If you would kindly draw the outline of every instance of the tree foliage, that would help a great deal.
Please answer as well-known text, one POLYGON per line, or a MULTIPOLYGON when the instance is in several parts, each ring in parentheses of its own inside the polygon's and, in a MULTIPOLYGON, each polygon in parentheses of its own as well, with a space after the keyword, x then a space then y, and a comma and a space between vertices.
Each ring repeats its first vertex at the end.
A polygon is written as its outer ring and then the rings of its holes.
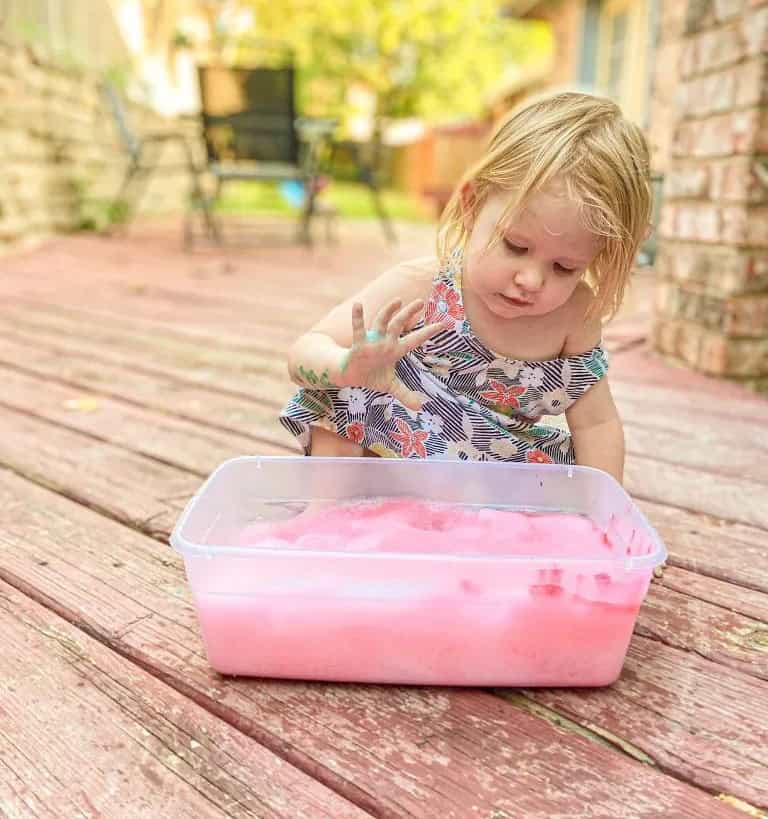
POLYGON ((256 36, 282 40, 294 49, 303 80, 303 109, 310 113, 339 114, 345 105, 347 89, 352 85, 363 86, 375 94, 378 117, 420 116, 433 120, 462 114, 473 115, 482 109, 485 94, 511 64, 522 63, 548 48, 548 31, 542 26, 501 16, 501 0, 279 0, 246 0, 255 12, 256 36))

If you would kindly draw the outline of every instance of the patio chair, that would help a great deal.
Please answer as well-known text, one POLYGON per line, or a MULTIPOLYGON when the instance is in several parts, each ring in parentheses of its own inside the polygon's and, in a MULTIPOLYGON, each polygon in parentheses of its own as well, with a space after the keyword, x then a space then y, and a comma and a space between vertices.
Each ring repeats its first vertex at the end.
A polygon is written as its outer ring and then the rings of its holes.
POLYGON ((164 146, 171 144, 179 145, 183 154, 182 168, 187 171, 189 178, 189 205, 184 216, 184 243, 190 245, 193 235, 192 215, 198 206, 202 211, 207 233, 216 237, 218 229, 211 210, 210 199, 204 195, 201 183, 202 163, 195 160, 195 153, 187 134, 176 131, 155 131, 142 134, 133 128, 124 106, 122 97, 113 84, 107 81, 102 84, 107 106, 112 114, 121 143, 128 156, 128 163, 120 187, 111 204, 112 211, 130 207, 137 199, 148 176, 154 172, 178 171, 178 165, 158 164, 164 146))
POLYGON ((251 67, 210 65, 198 67, 203 132, 208 161, 207 170, 215 179, 215 190, 209 208, 220 195, 224 184, 235 181, 297 182, 302 186, 304 193, 297 234, 301 241, 311 244, 311 221, 316 212, 316 196, 322 184, 317 162, 319 146, 335 127, 335 121, 296 117, 294 66, 290 64, 277 67, 251 67))

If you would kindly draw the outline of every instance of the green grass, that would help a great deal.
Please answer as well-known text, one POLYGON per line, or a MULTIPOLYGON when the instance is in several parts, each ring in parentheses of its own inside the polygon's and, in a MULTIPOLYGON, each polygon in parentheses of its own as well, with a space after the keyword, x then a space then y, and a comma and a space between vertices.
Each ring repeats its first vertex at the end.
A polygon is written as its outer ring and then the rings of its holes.
MULTIPOLYGON (((219 212, 232 215, 244 215, 258 213, 274 215, 293 215, 297 212, 282 196, 277 184, 256 182, 230 183, 224 187, 222 196, 216 208, 219 212)), ((341 218, 354 219, 370 219, 376 217, 369 191, 364 185, 345 182, 333 181, 321 194, 321 198, 335 206, 341 218)), ((433 222, 433 216, 429 209, 416 198, 395 190, 385 190, 382 194, 383 205, 390 217, 397 220, 421 222, 433 222)))

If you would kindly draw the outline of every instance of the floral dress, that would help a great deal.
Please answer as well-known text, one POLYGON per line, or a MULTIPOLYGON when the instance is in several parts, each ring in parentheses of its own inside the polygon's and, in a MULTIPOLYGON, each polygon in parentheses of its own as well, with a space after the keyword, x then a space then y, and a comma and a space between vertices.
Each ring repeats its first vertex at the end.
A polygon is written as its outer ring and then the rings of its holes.
POLYGON ((561 414, 607 373, 607 354, 600 345, 581 354, 543 361, 526 361, 497 356, 478 340, 465 316, 461 292, 461 259, 457 255, 436 275, 423 319, 414 328, 442 321, 447 328, 397 363, 396 373, 406 386, 428 396, 420 412, 407 409, 390 395, 357 386, 317 390, 302 388, 295 394, 279 416, 282 423, 309 452, 312 424, 325 428, 384 457, 464 459, 546 463, 575 463, 571 436, 563 430, 540 423, 543 416, 561 414))

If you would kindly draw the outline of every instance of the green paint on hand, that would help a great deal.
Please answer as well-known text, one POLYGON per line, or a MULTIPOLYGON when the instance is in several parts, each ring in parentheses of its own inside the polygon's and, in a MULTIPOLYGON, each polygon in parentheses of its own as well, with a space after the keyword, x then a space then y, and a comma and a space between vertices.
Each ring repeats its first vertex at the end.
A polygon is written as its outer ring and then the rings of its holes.
POLYGON ((313 369, 305 369, 302 365, 298 365, 298 374, 304 382, 306 384, 313 387, 320 386, 324 388, 331 388, 335 386, 330 380, 328 370, 324 370, 322 374, 318 376, 313 369))

